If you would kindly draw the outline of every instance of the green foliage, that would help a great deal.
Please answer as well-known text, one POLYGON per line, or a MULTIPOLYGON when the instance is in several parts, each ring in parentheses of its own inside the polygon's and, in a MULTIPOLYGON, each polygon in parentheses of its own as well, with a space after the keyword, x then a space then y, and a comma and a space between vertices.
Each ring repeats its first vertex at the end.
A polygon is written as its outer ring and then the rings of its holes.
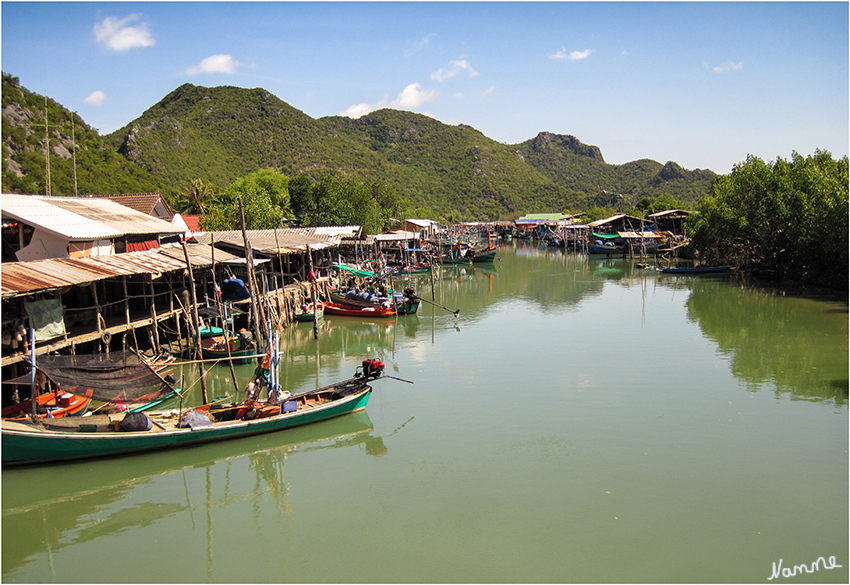
POLYGON ((711 195, 703 199, 697 207, 698 213, 689 218, 688 225, 694 245, 702 257, 710 263, 748 266, 775 273, 779 276, 817 280, 847 286, 848 264, 848 158, 834 160, 830 153, 818 150, 813 156, 805 157, 793 152, 791 162, 780 158, 772 164, 753 156, 735 166, 731 174, 718 179, 713 186, 711 195))
POLYGON ((218 204, 210 206, 206 213, 201 216, 199 224, 204 230, 229 230, 241 228, 240 199, 243 207, 246 229, 271 229, 282 227, 282 221, 289 205, 288 178, 274 169, 263 169, 235 181, 222 195, 218 204))
POLYGON ((220 196, 217 192, 215 186, 200 179, 192 179, 182 192, 169 202, 174 211, 186 215, 201 215, 210 212, 212 207, 219 203, 220 196))
POLYGON ((392 223, 392 219, 404 218, 405 212, 404 203, 391 185, 379 180, 365 180, 359 177, 351 177, 339 174, 326 174, 314 181, 306 175, 302 174, 292 180, 290 185, 292 208, 298 223, 304 226, 339 225, 361 225, 367 234, 379 233, 392 223))
POLYGON ((50 194, 55 195, 116 194, 121 193, 168 192, 157 179, 107 146, 95 130, 88 126, 76 115, 55 102, 21 87, 19 79, 4 72, 2 76, 2 101, 4 113, 2 120, 3 147, 2 152, 2 191, 8 193, 43 194, 47 192, 47 161, 45 157, 45 118, 48 126, 50 161, 50 194))

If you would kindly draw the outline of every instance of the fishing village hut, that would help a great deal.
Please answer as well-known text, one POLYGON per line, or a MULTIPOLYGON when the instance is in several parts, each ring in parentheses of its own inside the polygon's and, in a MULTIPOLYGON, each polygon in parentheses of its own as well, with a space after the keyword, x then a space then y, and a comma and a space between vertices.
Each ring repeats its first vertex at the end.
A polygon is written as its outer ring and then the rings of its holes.
POLYGON ((685 222, 689 215, 696 212, 677 209, 671 209, 648 215, 649 217, 656 225, 656 230, 671 232, 673 235, 686 237, 685 222))
POLYGON ((616 215, 591 222, 587 224, 594 232, 601 233, 611 233, 631 231, 640 231, 648 225, 648 220, 624 214, 616 214, 616 215))
POLYGON ((427 239, 436 237, 439 233, 439 223, 435 221, 427 219, 405 219, 404 224, 404 230, 410 232, 415 232, 419 234, 419 239, 427 239))
POLYGON ((162 242, 178 241, 184 230, 167 222, 129 208, 109 200, 80 197, 53 197, 4 194, 0 203, 3 221, 3 260, 31 261, 52 258, 75 258, 107 255, 158 248, 162 242))

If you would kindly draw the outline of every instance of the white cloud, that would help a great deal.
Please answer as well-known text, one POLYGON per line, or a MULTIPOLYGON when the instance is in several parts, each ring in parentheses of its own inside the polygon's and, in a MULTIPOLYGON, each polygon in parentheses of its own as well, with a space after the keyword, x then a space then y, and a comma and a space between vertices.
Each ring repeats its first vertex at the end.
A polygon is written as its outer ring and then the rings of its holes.
POLYGON ((574 51, 568 54, 565 48, 561 48, 563 49, 554 54, 549 56, 550 59, 555 60, 561 60, 565 59, 572 60, 581 60, 587 58, 593 51, 593 49, 587 49, 583 51, 574 51))
POLYGON ((495 91, 495 86, 491 86, 485 90, 485 91, 480 95, 485 96, 489 95, 495 91))
POLYGON ((431 74, 431 79, 435 81, 441 82, 454 77, 464 72, 471 78, 480 75, 472 67, 468 61, 464 60, 456 60, 450 62, 448 68, 441 68, 437 71, 431 74))
POLYGON ((341 116, 345 116, 356 119, 373 111, 386 107, 386 98, 385 98, 374 104, 368 104, 364 103, 351 106, 344 111, 340 113, 341 116))
POLYGON ((743 68, 743 62, 734 63, 730 62, 719 66, 715 66, 712 70, 716 73, 725 73, 729 71, 738 70, 743 68))
POLYGON ((187 68, 186 72, 189 76, 204 73, 216 73, 233 74, 243 64, 233 59, 232 55, 213 55, 202 60, 199 65, 187 68))
POLYGON ((419 83, 412 83, 405 87, 403 91, 398 94, 397 98, 388 104, 386 97, 375 103, 371 104, 364 103, 353 105, 340 113, 340 115, 350 117, 355 119, 379 109, 387 107, 391 107, 401 109, 414 109, 429 101, 433 101, 437 97, 438 93, 434 91, 423 91, 419 83))
POLYGON ((97 90, 90 94, 84 99, 84 103, 90 105, 99 106, 106 100, 106 95, 103 91, 97 90))
POLYGON ((405 109, 416 108, 429 101, 436 99, 437 93, 434 91, 423 91, 419 83, 412 83, 405 87, 403 91, 398 96, 389 106, 405 109))
POLYGON ((140 15, 134 14, 122 19, 108 17, 94 25, 93 30, 96 42, 104 44, 114 51, 125 51, 133 48, 154 46, 155 41, 148 28, 147 23, 142 23, 137 26, 128 26, 128 23, 139 20, 140 15))

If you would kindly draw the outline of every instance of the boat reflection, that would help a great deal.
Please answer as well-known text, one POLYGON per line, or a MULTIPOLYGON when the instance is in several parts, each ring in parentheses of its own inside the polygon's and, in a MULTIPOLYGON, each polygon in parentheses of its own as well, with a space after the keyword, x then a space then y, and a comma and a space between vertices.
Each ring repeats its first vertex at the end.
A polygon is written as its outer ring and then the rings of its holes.
POLYGON ((2 532, 3 579, 8 580, 15 571, 28 564, 43 561, 46 553, 52 567, 52 555, 63 548, 79 545, 165 521, 170 517, 188 513, 195 524, 196 508, 213 509, 235 499, 257 500, 270 494, 287 516, 293 509, 283 471, 285 459, 295 452, 348 448, 373 456, 381 456, 388 451, 382 437, 374 434, 372 423, 365 410, 334 419, 281 432, 177 450, 143 454, 137 456, 30 468, 4 470, 2 482, 3 522, 28 529, 2 532), (204 476, 205 493, 185 486, 198 481, 198 472, 204 476), (216 486, 215 497, 209 486, 216 486))

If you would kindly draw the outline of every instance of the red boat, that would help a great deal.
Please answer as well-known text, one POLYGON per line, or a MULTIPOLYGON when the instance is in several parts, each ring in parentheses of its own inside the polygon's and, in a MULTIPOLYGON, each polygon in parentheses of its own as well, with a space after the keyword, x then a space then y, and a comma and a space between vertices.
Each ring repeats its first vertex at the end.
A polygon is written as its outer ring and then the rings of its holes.
MULTIPOLYGON (((74 393, 77 389, 76 385, 66 392, 61 388, 38 395, 36 409, 38 418, 58 418, 68 416, 80 416, 85 413, 92 401, 92 397, 74 393)), ((24 418, 32 412, 32 400, 28 399, 19 403, 5 407, 0 414, 3 418, 24 418)), ((174 357, 170 355, 144 359, 155 372, 160 372, 174 361, 174 357)), ((31 373, 5 382, 27 386, 31 384, 31 373)), ((45 375, 37 366, 37 385, 43 388, 46 384, 45 375)), ((151 399, 154 395, 143 397, 143 403, 151 399)), ((58 385, 54 383, 54 388, 58 385)))
MULTIPOLYGON (((78 396, 60 390, 37 396, 37 411, 40 418, 49 416, 56 418, 80 415, 87 409, 91 402, 91 398, 78 396)), ((2 409, 2 418, 24 417, 32 411, 32 403, 30 399, 25 401, 2 409)))
POLYGON ((387 308, 376 305, 368 307, 358 307, 330 302, 324 302, 325 314, 339 316, 348 316, 364 318, 374 318, 394 316, 398 313, 391 307, 387 308))

